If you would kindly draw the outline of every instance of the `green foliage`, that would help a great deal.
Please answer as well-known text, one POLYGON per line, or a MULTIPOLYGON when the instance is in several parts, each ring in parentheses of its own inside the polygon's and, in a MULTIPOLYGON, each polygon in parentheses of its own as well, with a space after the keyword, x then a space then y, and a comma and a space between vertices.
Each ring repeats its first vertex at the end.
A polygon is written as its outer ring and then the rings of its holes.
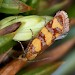
POLYGON ((42 11, 39 13, 37 14, 42 15, 51 15, 62 8, 67 2, 66 0, 64 2, 56 4, 51 7, 47 8, 47 9, 42 11))
POLYGON ((22 16, 9 16, 11 17, 7 17, 1 20, 0 23, 0 29, 2 29, 14 23, 11 22, 17 19, 22 18, 22 16))
POLYGON ((12 32, 11 34, 3 35, 5 36, 0 36, 0 54, 4 53, 6 51, 12 47, 16 44, 16 42, 12 40, 12 39, 14 35, 12 32))
POLYGON ((70 18, 75 18, 75 4, 71 5, 68 9, 68 11, 67 11, 70 18))
POLYGON ((30 9, 27 8, 30 7, 26 5, 26 4, 19 0, 3 0, 2 2, 1 0, 0 11, 1 13, 12 14, 17 14, 29 11, 30 9))
POLYGON ((31 7, 36 8, 39 3, 40 0, 28 0, 26 3, 31 6, 31 7))

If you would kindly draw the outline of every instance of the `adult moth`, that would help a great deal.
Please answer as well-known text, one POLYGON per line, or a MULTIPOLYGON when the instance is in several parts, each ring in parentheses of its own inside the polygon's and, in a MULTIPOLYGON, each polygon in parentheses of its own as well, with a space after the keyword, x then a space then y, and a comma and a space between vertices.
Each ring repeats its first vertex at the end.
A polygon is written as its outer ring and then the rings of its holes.
POLYGON ((62 35, 68 32, 69 30, 69 19, 66 12, 64 11, 60 11, 58 12, 57 12, 53 19, 46 24, 41 30, 38 34, 29 44, 27 48, 26 58, 29 60, 31 60, 35 58, 40 52, 47 49, 55 40, 56 39, 61 35, 62 35))

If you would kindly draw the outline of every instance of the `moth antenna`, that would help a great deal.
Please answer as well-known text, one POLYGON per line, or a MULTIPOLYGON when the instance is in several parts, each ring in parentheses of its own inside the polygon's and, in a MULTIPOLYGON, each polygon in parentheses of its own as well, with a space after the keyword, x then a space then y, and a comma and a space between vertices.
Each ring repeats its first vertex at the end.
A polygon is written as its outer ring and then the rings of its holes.
POLYGON ((28 62, 36 62, 48 60, 51 58, 49 57, 44 58, 35 60, 30 61, 32 60, 29 61, 28 59, 28 62))
POLYGON ((25 50, 23 44, 19 41, 18 41, 21 46, 22 49, 25 55, 25 50))
MULTIPOLYGON (((22 54, 22 57, 24 58, 26 54, 28 52, 28 47, 25 50, 24 47, 20 41, 18 41, 20 44, 24 53, 22 54)), ((33 38, 33 32, 31 28, 30 30, 32 34, 32 39, 30 41, 31 42, 33 38)), ((28 46, 30 46, 28 45, 28 46)))

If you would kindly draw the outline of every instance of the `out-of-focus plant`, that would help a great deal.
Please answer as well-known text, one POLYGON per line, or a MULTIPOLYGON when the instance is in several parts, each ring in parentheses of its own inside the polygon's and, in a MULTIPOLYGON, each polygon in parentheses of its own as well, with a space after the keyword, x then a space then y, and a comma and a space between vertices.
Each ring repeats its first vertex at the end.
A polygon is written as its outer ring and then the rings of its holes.
POLYGON ((16 42, 12 40, 12 39, 14 35, 13 33, 10 34, 2 36, 0 36, 0 54, 4 53, 5 51, 9 49, 16 44, 16 42))
POLYGON ((1 0, 0 3, 0 12, 8 14, 17 14, 25 12, 32 10, 32 8, 26 4, 19 0, 1 0))
POLYGON ((75 69, 75 48, 73 51, 72 49, 72 53, 71 51, 67 57, 66 55, 66 62, 65 60, 64 64, 63 64, 51 75, 70 75, 75 69))
POLYGON ((45 10, 40 11, 38 14, 41 15, 51 15, 55 12, 59 10, 63 7, 68 3, 68 0, 64 0, 60 3, 58 3, 45 9, 45 10))
MULTIPOLYGON (((57 69, 63 62, 57 62, 53 64, 49 64, 49 63, 42 66, 30 69, 30 67, 26 69, 28 70, 25 70, 26 68, 22 70, 18 73, 15 75, 47 75, 45 74, 49 75, 57 69)), ((36 65, 35 64, 35 66, 36 66, 36 65)))

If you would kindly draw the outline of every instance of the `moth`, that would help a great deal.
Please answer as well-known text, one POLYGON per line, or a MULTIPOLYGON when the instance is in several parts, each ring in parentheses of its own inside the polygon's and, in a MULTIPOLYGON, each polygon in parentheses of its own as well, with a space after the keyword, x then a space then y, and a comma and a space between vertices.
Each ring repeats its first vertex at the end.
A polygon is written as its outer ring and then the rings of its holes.
POLYGON ((46 24, 40 31, 36 37, 28 44, 27 51, 25 56, 27 59, 28 60, 32 60, 33 59, 43 51, 47 49, 56 39, 59 39, 59 37, 64 35, 65 34, 69 31, 69 19, 66 12, 64 11, 61 11, 57 12, 53 19, 46 24))

